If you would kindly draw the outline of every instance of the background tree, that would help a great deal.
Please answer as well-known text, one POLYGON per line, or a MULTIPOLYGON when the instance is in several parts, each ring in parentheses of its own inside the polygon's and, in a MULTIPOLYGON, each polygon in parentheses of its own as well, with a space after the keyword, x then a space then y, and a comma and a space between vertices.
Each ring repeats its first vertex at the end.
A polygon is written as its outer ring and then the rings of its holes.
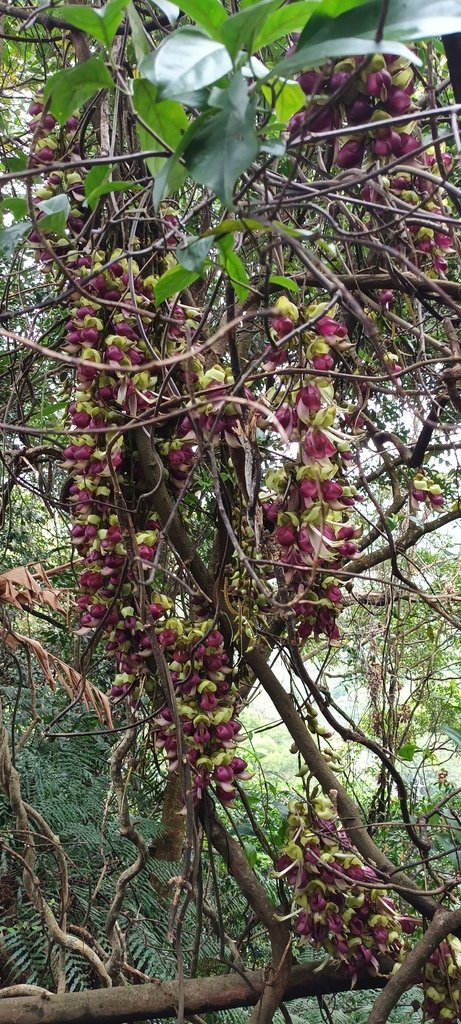
POLYGON ((3 436, 2 719, 0 734, 2 901, 5 917, 0 1021, 80 1021, 124 1021, 251 1011, 251 1021, 291 1020, 286 1002, 316 996, 322 1020, 348 1008, 371 1024, 386 1021, 402 998, 403 1013, 437 1022, 460 1019, 459 790, 453 766, 459 745, 458 624, 459 280, 459 2, 338 1, 183 4, 109 1, 104 5, 0 6, 3 67, 3 161, 0 245, 4 259, 0 367, 3 436), (283 751, 267 756, 267 734, 283 751), (376 1001, 360 993, 381 987, 376 1001))

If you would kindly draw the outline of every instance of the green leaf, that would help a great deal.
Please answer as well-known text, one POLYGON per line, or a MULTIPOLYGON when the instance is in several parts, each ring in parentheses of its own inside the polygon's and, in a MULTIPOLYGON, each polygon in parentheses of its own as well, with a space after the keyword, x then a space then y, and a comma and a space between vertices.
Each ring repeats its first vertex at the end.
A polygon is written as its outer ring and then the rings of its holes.
POLYGON ((297 293, 301 290, 297 282, 288 277, 277 275, 271 275, 269 279, 269 284, 276 285, 281 287, 294 293, 297 293))
POLYGON ((5 228, 0 229, 0 252, 5 259, 10 259, 13 253, 17 243, 27 231, 31 228, 31 224, 30 220, 26 220, 5 228))
MULTIPOLYGON (((382 50, 388 50, 387 40, 413 41, 457 32, 461 30, 461 9, 459 0, 437 0, 436 4, 431 0, 390 0, 386 13, 384 37, 380 45, 382 50)), ((345 6, 352 7, 352 2, 346 5, 338 0, 324 0, 318 7, 302 33, 298 43, 298 50, 307 45, 315 47, 317 43, 355 36, 374 41, 382 10, 382 0, 369 0, 358 5, 356 0, 353 9, 345 10, 345 6)))
POLYGON ((157 283, 154 287, 155 300, 158 306, 166 299, 180 292, 199 277, 199 273, 180 266, 176 266, 165 272, 159 279, 157 283))
POLYGON ((281 124, 286 124, 292 115, 304 107, 305 103, 305 95, 298 83, 281 81, 275 82, 272 88, 266 85, 261 87, 261 91, 271 105, 275 94, 275 110, 277 121, 281 124))
POLYGON ((194 180, 213 189, 226 205, 232 206, 232 194, 235 183, 240 175, 256 157, 259 151, 259 145, 255 129, 254 102, 249 102, 247 89, 244 79, 239 75, 234 77, 229 87, 228 94, 229 108, 208 118, 196 132, 184 155, 186 166, 194 180))
POLYGON ((398 756, 402 759, 408 761, 412 761, 417 749, 417 745, 409 742, 403 745, 398 751, 398 756))
POLYGON ((249 277, 242 260, 231 248, 229 252, 227 245, 223 245, 224 239, 218 243, 221 255, 220 262, 229 278, 240 301, 242 301, 249 295, 249 277))
POLYGON ((175 187, 173 183, 175 174, 180 165, 178 156, 174 155, 165 161, 163 166, 158 173, 152 172, 155 176, 152 199, 153 203, 154 211, 157 212, 161 202, 175 187))
POLYGON ((155 4, 166 16, 171 26, 175 26, 174 25, 178 19, 180 12, 180 8, 169 0, 155 0, 155 4))
MULTIPOLYGON (((157 141, 160 149, 163 145, 166 149, 176 150, 188 129, 189 123, 184 110, 180 104, 172 100, 163 100, 156 103, 157 89, 146 79, 134 79, 133 84, 133 105, 136 112, 145 123, 138 126, 138 133, 142 148, 146 150, 154 149, 157 141)), ((168 157, 146 157, 146 163, 152 176, 156 177, 164 166, 168 157)), ((184 179, 184 170, 177 162, 172 170, 170 187, 174 189, 180 187, 184 179)))
MULTIPOLYGON (((176 180, 179 173, 185 175, 185 168, 180 164, 180 160, 187 147, 203 123, 206 118, 206 114, 201 114, 190 124, 187 130, 184 134, 172 157, 168 159, 155 177, 153 192, 153 200, 154 210, 157 211, 161 202, 170 191, 178 187, 176 180)), ((207 232, 206 235, 213 233, 207 232)))
POLYGON ((142 21, 132 1, 130 0, 127 7, 127 14, 131 32, 131 37, 135 52, 137 62, 140 63, 143 57, 147 55, 152 49, 150 38, 145 29, 142 21))
POLYGON ((248 51, 252 52, 254 39, 257 33, 264 24, 269 14, 280 7, 282 0, 261 0, 251 7, 228 18, 221 26, 220 37, 225 44, 228 51, 234 60, 243 46, 247 47, 248 51))
POLYGON ((305 25, 310 11, 314 12, 318 5, 320 0, 295 0, 295 2, 274 11, 266 18, 260 31, 257 35, 254 44, 255 52, 266 46, 293 32, 301 30, 305 25))
MULTIPOLYGON (((154 138, 159 140, 172 150, 176 149, 188 128, 189 124, 187 116, 181 104, 173 100, 168 99, 157 102, 157 91, 147 79, 136 79, 133 83, 133 104, 136 112, 151 130, 154 138)), ((153 148, 151 144, 149 148, 153 148)))
POLYGON ((54 9, 54 13, 62 18, 71 25, 85 32, 108 48, 111 44, 118 28, 122 20, 124 11, 129 0, 107 0, 106 4, 101 7, 67 5, 54 9))
POLYGON ((84 182, 85 197, 88 202, 88 199, 94 191, 105 183, 108 179, 112 168, 107 165, 94 165, 88 172, 85 177, 84 182))
POLYGON ((337 39, 331 37, 326 40, 301 47, 290 57, 285 59, 274 67, 271 74, 280 77, 290 77, 296 72, 318 66, 330 58, 341 58, 349 56, 382 53, 383 49, 394 54, 403 56, 420 66, 421 62, 416 55, 400 42, 387 38, 377 45, 372 39, 357 37, 345 37, 341 34, 337 39))
POLYGON ((280 139, 270 139, 261 144, 260 151, 263 153, 267 153, 270 155, 278 158, 284 155, 286 151, 286 145, 284 141, 280 139))
POLYGON ((461 731, 447 724, 444 724, 439 727, 440 732, 446 735, 454 742, 457 747, 461 747, 461 731))
POLYGON ((20 219, 26 215, 28 207, 27 200, 22 197, 6 196, 0 204, 0 209, 10 211, 16 219, 20 219))
POLYGON ((198 29, 189 26, 179 29, 170 35, 155 53, 149 54, 141 61, 140 70, 142 76, 159 88, 159 98, 184 100, 184 95, 198 91, 222 78, 232 69, 232 61, 224 45, 212 39, 198 29))
POLYGON ((27 168, 27 156, 23 153, 16 153, 16 155, 11 156, 8 154, 5 159, 4 168, 9 172, 15 172, 23 170, 27 168))
POLYGON ((67 195, 62 193, 37 203, 37 208, 46 215, 38 221, 38 227, 40 231, 46 230, 47 233, 63 234, 69 213, 70 209, 70 203, 67 195))
POLYGON ((91 210, 95 210, 101 196, 108 196, 115 191, 138 191, 140 187, 135 181, 113 181, 111 180, 103 181, 87 192, 87 179, 85 182, 85 194, 86 204, 91 210))
POLYGON ((63 124, 71 114, 101 89, 112 89, 115 85, 107 68, 101 59, 95 56, 80 64, 76 67, 57 72, 47 82, 43 93, 45 101, 50 99, 50 110, 63 124))
POLYGON ((323 0, 311 14, 298 42, 297 51, 293 56, 285 60, 274 69, 276 74, 287 75, 299 70, 314 66, 329 58, 386 51, 406 56, 415 63, 421 63, 414 53, 402 46, 402 41, 412 41, 461 31, 461 10, 458 0, 439 0, 435 7, 432 0, 390 0, 386 16, 384 36, 379 44, 375 43, 376 32, 382 9, 382 0, 369 0, 365 4, 355 0, 347 0, 346 4, 338 0, 323 0))
POLYGON ((184 0, 180 5, 180 9, 193 20, 203 27, 212 36, 219 39, 219 27, 228 18, 224 5, 218 0, 184 0))
POLYGON ((176 258, 179 264, 186 269, 191 271, 195 271, 200 274, 203 270, 206 259, 213 242, 213 237, 193 237, 189 236, 185 243, 177 247, 175 251, 176 258))

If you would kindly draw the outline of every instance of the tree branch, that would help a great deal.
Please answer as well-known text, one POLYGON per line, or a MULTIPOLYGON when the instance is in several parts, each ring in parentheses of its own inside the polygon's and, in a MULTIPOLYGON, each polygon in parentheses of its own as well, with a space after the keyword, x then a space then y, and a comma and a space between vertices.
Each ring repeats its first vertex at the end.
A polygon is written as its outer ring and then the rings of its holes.
MULTIPOLYGON (((133 1024, 146 1018, 176 1017, 179 995, 179 982, 156 979, 146 985, 68 993, 64 996, 53 995, 38 997, 12 998, 0 999, 0 1024, 11 1024, 20 1018, 21 1024, 133 1024)), ((187 1015, 256 1005, 267 983, 267 971, 250 971, 243 977, 239 975, 223 975, 184 981, 184 1008, 187 1015)), ((311 965, 298 965, 293 968, 291 980, 283 994, 284 1001, 350 990, 350 978, 331 970, 318 971, 318 963, 311 965)), ((385 977, 359 974, 355 989, 374 989, 382 987, 386 981, 385 977)))

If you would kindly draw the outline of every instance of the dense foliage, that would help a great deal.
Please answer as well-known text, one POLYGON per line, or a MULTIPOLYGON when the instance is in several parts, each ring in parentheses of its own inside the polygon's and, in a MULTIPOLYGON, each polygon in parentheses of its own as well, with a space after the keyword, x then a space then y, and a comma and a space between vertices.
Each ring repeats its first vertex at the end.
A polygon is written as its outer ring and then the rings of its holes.
MULTIPOLYGON (((0 248, 4 272, 0 334, 0 388, 2 404, 2 677, 0 745, 1 901, 5 917, 0 1022, 12 1012, 8 997, 21 997, 25 1021, 58 1021, 70 990, 119 987, 120 1004, 97 1004, 113 1021, 200 1013, 240 1019, 247 1004, 257 1024, 290 1017, 287 1000, 316 997, 324 1021, 350 1008, 372 1024, 412 1013, 435 1024, 461 1019, 460 805, 456 774, 460 732, 458 609, 460 298, 459 278, 461 22, 458 0, 414 0, 206 1, 109 0, 103 5, 1 5, 3 127, 0 248), (142 982, 160 980, 145 1003, 142 982), (362 995, 338 997, 353 984, 362 995)), ((91 1004, 75 1002, 76 1021, 91 1004)))

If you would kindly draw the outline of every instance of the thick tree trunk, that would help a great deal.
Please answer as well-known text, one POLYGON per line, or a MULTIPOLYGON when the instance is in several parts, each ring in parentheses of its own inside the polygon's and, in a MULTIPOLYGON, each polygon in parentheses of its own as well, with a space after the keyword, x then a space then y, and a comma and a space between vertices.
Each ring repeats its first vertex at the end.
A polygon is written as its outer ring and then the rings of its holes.
MULTIPOLYGON (((8 998, 0 999, 0 1024, 126 1024, 133 1024, 148 1017, 163 1018, 176 1016, 179 996, 179 983, 158 980, 141 986, 94 990, 42 997, 8 998)), ((187 1015, 255 1005, 263 992, 267 971, 248 971, 245 979, 238 975, 226 975, 184 981, 184 1010, 187 1015)), ((284 1000, 289 1000, 350 990, 350 979, 328 970, 315 972, 315 966, 298 966, 293 968, 290 982, 284 994, 284 1000)), ((382 976, 374 978, 369 975, 360 975, 355 988, 370 989, 383 987, 388 978, 382 976)))

